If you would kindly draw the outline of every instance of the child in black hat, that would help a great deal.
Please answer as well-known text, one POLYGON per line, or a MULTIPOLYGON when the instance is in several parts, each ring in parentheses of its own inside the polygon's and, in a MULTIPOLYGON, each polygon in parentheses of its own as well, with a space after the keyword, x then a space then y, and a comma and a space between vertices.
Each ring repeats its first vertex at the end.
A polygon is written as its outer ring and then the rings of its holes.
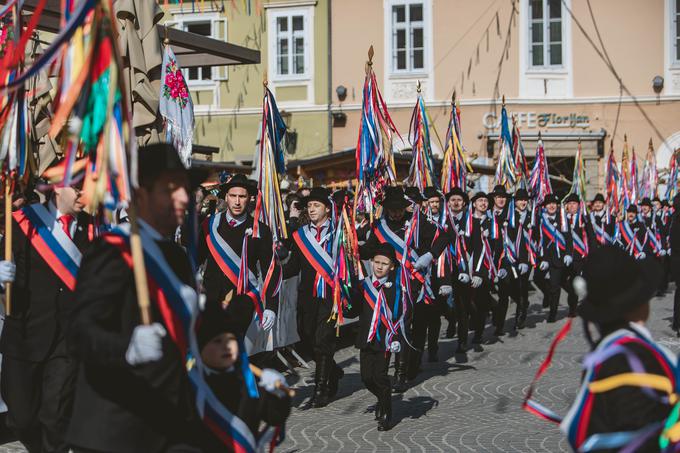
POLYGON ((401 349, 401 339, 394 325, 395 321, 400 317, 398 313, 402 310, 401 301, 397 300, 398 284, 395 271, 398 266, 395 250, 391 245, 384 243, 378 245, 371 260, 372 276, 365 279, 356 286, 350 316, 359 316, 359 327, 355 345, 360 351, 360 371, 362 381, 367 389, 378 398, 375 413, 379 431, 385 431, 391 428, 392 413, 390 380, 388 374, 390 353, 398 353, 401 349))
POLYGON ((632 442, 641 442, 634 451, 659 452, 659 432, 673 407, 666 391, 650 387, 649 380, 674 383, 677 361, 675 356, 653 340, 645 326, 650 310, 649 301, 656 290, 660 268, 652 261, 638 261, 616 246, 605 246, 590 253, 584 264, 583 277, 575 280, 575 288, 582 299, 577 312, 584 320, 585 334, 593 349, 584 365, 585 371, 581 379, 582 385, 576 400, 562 423, 562 430, 567 433, 569 443, 575 451, 581 451, 585 444, 596 439, 591 436, 615 433, 634 433, 656 424, 648 436, 635 434, 632 441, 624 435, 621 443, 612 438, 605 448, 609 451, 616 451, 632 442), (589 324, 596 326, 600 338, 593 341, 589 324), (625 377, 633 374, 637 379, 626 381, 625 377))

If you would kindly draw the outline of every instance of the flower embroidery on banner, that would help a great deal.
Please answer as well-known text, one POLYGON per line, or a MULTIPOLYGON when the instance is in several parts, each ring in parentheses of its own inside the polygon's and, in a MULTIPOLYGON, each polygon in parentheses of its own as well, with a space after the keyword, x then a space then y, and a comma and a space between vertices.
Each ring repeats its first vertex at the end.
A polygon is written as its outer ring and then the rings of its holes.
POLYGON ((188 102, 189 93, 188 92, 186 83, 182 73, 178 68, 175 59, 170 58, 168 63, 166 65, 166 74, 163 87, 163 94, 166 98, 174 100, 179 104, 182 109, 184 109, 188 102))

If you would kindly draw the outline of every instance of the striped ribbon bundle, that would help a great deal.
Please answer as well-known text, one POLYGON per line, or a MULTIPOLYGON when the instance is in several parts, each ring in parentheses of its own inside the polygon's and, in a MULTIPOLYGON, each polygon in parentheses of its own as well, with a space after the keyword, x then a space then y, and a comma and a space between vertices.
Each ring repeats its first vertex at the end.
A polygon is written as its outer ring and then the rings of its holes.
POLYGON ((608 214, 615 215, 619 209, 620 195, 619 182, 621 178, 619 170, 616 161, 612 142, 605 172, 605 176, 606 202, 608 214))
POLYGON ((551 184, 549 178, 548 167, 542 140, 539 137, 538 146, 536 153, 534 164, 531 171, 529 180, 531 193, 537 206, 541 205, 545 197, 552 192, 551 184))
POLYGON ((676 150, 673 154, 670 160, 669 175, 666 189, 665 198, 668 202, 672 202, 673 199, 678 192, 677 185, 678 187, 678 159, 680 155, 680 152, 676 150))
POLYGON ((643 198, 647 197, 651 199, 657 196, 658 177, 658 173, 655 154, 652 139, 650 139, 647 154, 643 166, 640 188, 640 196, 643 198))
POLYGON ((441 181, 442 192, 447 193, 455 187, 459 187, 465 190, 467 182, 467 174, 472 170, 466 158, 465 150, 461 140, 462 137, 460 115, 460 107, 455 101, 455 95, 452 103, 449 123, 446 138, 446 147, 443 161, 441 181))
POLYGON ((516 173, 519 187, 526 188, 529 177, 529 170, 524 148, 521 140, 521 136, 515 117, 513 117, 512 141, 513 145, 513 152, 515 163, 516 173))
POLYGON ((348 200, 346 199, 340 208, 337 218, 333 248, 333 258, 335 265, 335 272, 333 286, 333 315, 336 316, 336 328, 339 328, 344 322, 343 309, 350 303, 351 299, 352 275, 357 275, 362 281, 363 273, 359 257, 358 238, 351 219, 348 200))
POLYGON ((283 141, 287 128, 277 107, 275 99, 270 90, 265 85, 262 112, 262 128, 258 152, 256 159, 258 163, 258 187, 259 191, 254 216, 254 237, 258 237, 258 221, 265 223, 272 231, 274 242, 287 238, 286 225, 279 182, 281 177, 285 175, 284 146, 283 141))
POLYGON ((579 141, 575 158, 574 168, 572 178, 572 185, 568 194, 577 194, 580 200, 578 216, 578 226, 582 227, 587 214, 586 199, 586 191, 585 186, 586 176, 585 167, 582 156, 582 151, 581 142, 579 141))
POLYGON ((408 176, 404 183, 407 185, 417 187, 422 192, 426 186, 438 186, 433 163, 433 159, 430 139, 428 119, 423 98, 419 91, 416 104, 413 111, 410 124, 409 138, 412 148, 412 160, 408 176))
POLYGON ((363 90, 362 110, 358 141, 356 149, 356 176, 358 183, 355 206, 355 211, 366 212, 371 222, 375 218, 377 202, 383 186, 396 184, 396 173, 392 148, 393 134, 399 134, 388 112, 386 104, 378 88, 377 80, 370 61, 373 55, 373 49, 371 45, 366 71, 366 75, 363 90))
MULTIPOLYGON (((631 204, 635 204, 635 200, 632 198, 634 194, 632 189, 633 187, 631 171, 632 169, 632 163, 629 157, 629 152, 626 135, 624 135, 624 144, 622 153, 620 187, 620 199, 621 207, 624 212, 631 204)), ((634 159, 634 152, 633 157, 634 159)))
POLYGON ((637 159, 635 151, 633 146, 629 167, 629 173, 628 190, 631 203, 636 204, 639 198, 639 189, 638 168, 637 159))
POLYGON ((514 187, 517 181, 517 169, 515 163, 515 158, 513 142, 508 122, 509 122, 505 105, 503 105, 501 112, 501 131, 499 139, 499 154, 495 177, 495 185, 503 185, 507 189, 514 187))

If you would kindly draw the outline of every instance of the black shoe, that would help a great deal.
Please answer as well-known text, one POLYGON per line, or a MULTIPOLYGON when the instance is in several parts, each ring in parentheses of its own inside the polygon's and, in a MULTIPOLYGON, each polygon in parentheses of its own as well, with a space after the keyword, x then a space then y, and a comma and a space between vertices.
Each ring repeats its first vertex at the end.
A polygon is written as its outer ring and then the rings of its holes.
POLYGON ((377 431, 381 431, 381 432, 385 431, 389 431, 392 427, 391 419, 385 416, 378 420, 378 424, 377 431))
POLYGON ((428 353, 428 362, 432 363, 437 362, 438 362, 438 357, 437 352, 431 351, 429 352, 428 353))
POLYGON ((377 401, 375 408, 375 420, 377 421, 379 420, 384 416, 382 406, 379 401, 378 403, 377 401))
POLYGON ((503 328, 500 327, 495 329, 494 334, 495 336, 500 337, 505 335, 503 328))
POLYGON ((407 390, 408 386, 406 380, 406 376, 402 375, 398 376, 396 381, 392 389, 394 394, 399 394, 403 393, 407 390))
POLYGON ((516 326, 516 330, 520 330, 525 328, 526 320, 521 318, 517 321, 516 326))
POLYGON ((323 385, 320 384, 315 386, 315 387, 311 402, 311 406, 315 408, 321 408, 327 406, 329 401, 323 385))
POLYGON ((556 321, 556 315, 549 315, 547 319, 547 322, 550 323, 555 323, 556 321))
POLYGON ((568 317, 573 318, 577 317, 577 311, 575 307, 573 308, 569 308, 568 315, 568 317))

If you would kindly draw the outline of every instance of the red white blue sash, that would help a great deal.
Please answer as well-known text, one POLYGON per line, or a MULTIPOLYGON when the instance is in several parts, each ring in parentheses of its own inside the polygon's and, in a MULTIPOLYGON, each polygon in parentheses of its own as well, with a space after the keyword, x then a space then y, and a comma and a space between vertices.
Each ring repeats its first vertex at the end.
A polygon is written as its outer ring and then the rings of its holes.
POLYGON ((315 270, 320 278, 317 282, 319 286, 323 285, 323 289, 319 287, 316 291, 316 295, 323 298, 325 295, 325 285, 333 287, 335 279, 335 271, 333 258, 322 246, 316 239, 315 235, 311 231, 309 225, 306 225, 293 232, 293 239, 302 253, 315 270))
POLYGON ((237 289, 243 288, 245 283, 247 288, 246 292, 238 291, 248 296, 252 301, 259 319, 262 319, 263 306, 259 282, 253 272, 246 266, 244 270, 242 264, 242 259, 224 239, 219 233, 218 230, 223 214, 220 212, 210 217, 204 224, 204 231, 207 245, 212 257, 224 274, 237 289), (245 273, 247 269, 247 282, 245 279, 245 273))
MULTIPOLYGON (((388 243, 394 248, 398 259, 401 263, 406 248, 406 244, 403 238, 394 233, 385 222, 385 219, 381 219, 377 223, 374 229, 374 233, 379 241, 382 243, 388 243)), ((425 277, 419 272, 413 266, 419 257, 415 250, 410 249, 408 257, 405 261, 405 265, 416 279, 422 283, 425 283, 425 277)))
POLYGON ((13 217, 34 248, 53 271, 72 292, 75 288, 76 279, 82 256, 80 251, 72 240, 64 231, 58 220, 41 204, 36 203, 25 207, 13 213, 13 217))
POLYGON ((566 251, 566 241, 562 233, 550 220, 544 212, 542 218, 541 227, 543 235, 548 239, 549 243, 555 243, 557 247, 558 257, 559 255, 559 251, 566 251))
POLYGON ((643 251, 643 248, 636 236, 629 222, 624 220, 625 221, 620 222, 620 226, 619 230, 622 238, 625 243, 624 245, 627 251, 632 255, 636 257, 643 251))
POLYGON ((365 278, 362 283, 364 298, 373 311, 372 317, 367 338, 367 342, 371 342, 376 336, 379 342, 381 339, 379 333, 379 323, 382 322, 386 329, 386 335, 384 341, 387 350, 396 332, 392 320, 392 313, 385 299, 384 292, 377 289, 373 285, 370 278, 365 278))
MULTIPOLYGON (((257 451, 259 445, 246 423, 227 409, 214 394, 204 379, 205 368, 201 360, 196 333, 196 323, 198 312, 197 295, 195 290, 181 281, 170 267, 156 243, 144 226, 140 224, 140 234, 144 250, 144 259, 150 296, 157 305, 170 336, 177 346, 187 362, 188 375, 196 396, 197 409, 205 424, 223 443, 228 448, 235 452, 253 453, 257 451)), ((129 244, 129 225, 120 225, 109 234, 103 236, 104 240, 118 248, 127 264, 132 268, 133 264, 129 244)), ((247 382, 254 383, 252 373, 244 376, 247 382)))
POLYGON ((604 226, 598 224, 593 213, 590 213, 590 220, 598 242, 603 245, 608 244, 613 244, 614 242, 611 236, 605 230, 604 226))

